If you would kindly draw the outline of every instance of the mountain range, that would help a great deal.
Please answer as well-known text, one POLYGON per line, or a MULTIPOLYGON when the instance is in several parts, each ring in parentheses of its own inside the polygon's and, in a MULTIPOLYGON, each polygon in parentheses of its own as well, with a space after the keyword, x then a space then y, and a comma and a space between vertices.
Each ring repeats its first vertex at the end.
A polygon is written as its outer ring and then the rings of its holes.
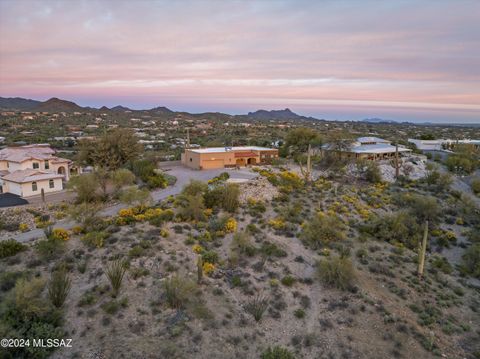
MULTIPOLYGON (((143 110, 132 110, 127 107, 119 105, 111 108, 104 106, 98 109, 89 107, 82 107, 73 102, 56 98, 55 97, 43 102, 35 100, 16 97, 14 98, 8 98, 0 97, 0 110, 28 111, 29 112, 90 112, 94 111, 105 112, 111 111, 116 112, 147 112, 154 115, 189 114, 184 112, 176 112, 171 110, 166 107, 161 106, 143 110)), ((272 110, 270 111, 261 109, 254 112, 250 112, 245 115, 238 115, 234 117, 245 118, 260 120, 277 120, 308 119, 313 119, 315 118, 298 115, 287 108, 283 110, 272 110)), ((216 113, 216 115, 231 116, 221 113, 216 113)))

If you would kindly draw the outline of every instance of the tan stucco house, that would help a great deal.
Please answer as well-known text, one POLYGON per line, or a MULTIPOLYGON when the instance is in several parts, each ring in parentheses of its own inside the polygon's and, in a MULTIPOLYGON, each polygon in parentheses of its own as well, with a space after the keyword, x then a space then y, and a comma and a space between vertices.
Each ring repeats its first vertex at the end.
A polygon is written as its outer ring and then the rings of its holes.
POLYGON ((17 147, 8 147, 0 150, 0 193, 12 193, 24 197, 28 197, 42 194, 42 188, 45 193, 57 192, 63 190, 65 182, 70 179, 71 161, 66 159, 55 156, 55 151, 47 144, 35 144, 17 147))
POLYGON ((201 148, 196 149, 188 148, 185 151, 182 155, 182 163, 186 166, 195 169, 213 169, 233 167, 242 167, 250 165, 269 164, 276 158, 278 158, 278 150, 276 149, 254 146, 245 146, 241 147, 223 147, 201 148))

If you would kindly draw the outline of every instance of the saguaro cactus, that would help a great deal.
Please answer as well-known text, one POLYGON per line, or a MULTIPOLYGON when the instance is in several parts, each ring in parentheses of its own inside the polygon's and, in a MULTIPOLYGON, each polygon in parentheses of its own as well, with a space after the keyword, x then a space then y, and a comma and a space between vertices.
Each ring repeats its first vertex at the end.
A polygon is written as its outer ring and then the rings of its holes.
POLYGON ((428 221, 429 220, 425 221, 425 226, 423 238, 418 257, 419 257, 418 268, 418 275, 419 277, 423 277, 426 249, 427 245, 428 231, 428 221))
POLYGON ((307 182, 307 183, 311 181, 312 172, 311 155, 311 146, 309 143, 308 148, 307 155, 307 159, 306 168, 303 168, 303 167, 300 161, 300 169, 303 176, 304 176, 305 182, 307 182))
POLYGON ((202 281, 203 277, 203 260, 202 255, 198 255, 197 260, 197 282, 199 285, 202 281))
POLYGON ((399 175, 399 162, 398 143, 396 143, 395 160, 395 178, 398 179, 399 175))

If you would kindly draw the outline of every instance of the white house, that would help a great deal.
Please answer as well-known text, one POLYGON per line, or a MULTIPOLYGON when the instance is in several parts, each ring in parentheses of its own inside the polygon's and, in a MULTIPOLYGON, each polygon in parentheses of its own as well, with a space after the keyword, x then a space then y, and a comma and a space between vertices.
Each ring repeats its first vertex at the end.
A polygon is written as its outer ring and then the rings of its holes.
POLYGON ((64 183, 70 179, 70 174, 72 163, 70 160, 55 156, 55 151, 50 148, 48 144, 36 144, 16 147, 8 147, 0 150, 0 193, 13 193, 23 197, 27 197, 41 194, 42 188, 45 193, 63 191, 64 183))

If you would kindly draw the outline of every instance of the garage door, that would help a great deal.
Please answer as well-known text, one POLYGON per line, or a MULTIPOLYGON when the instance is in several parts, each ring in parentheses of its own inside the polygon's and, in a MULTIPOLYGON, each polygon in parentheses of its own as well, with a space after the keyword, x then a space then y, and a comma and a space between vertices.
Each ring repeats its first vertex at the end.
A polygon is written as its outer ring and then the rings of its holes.
POLYGON ((224 160, 222 159, 218 159, 220 160, 204 160, 202 163, 203 170, 204 169, 210 169, 223 168, 224 166, 224 160))

